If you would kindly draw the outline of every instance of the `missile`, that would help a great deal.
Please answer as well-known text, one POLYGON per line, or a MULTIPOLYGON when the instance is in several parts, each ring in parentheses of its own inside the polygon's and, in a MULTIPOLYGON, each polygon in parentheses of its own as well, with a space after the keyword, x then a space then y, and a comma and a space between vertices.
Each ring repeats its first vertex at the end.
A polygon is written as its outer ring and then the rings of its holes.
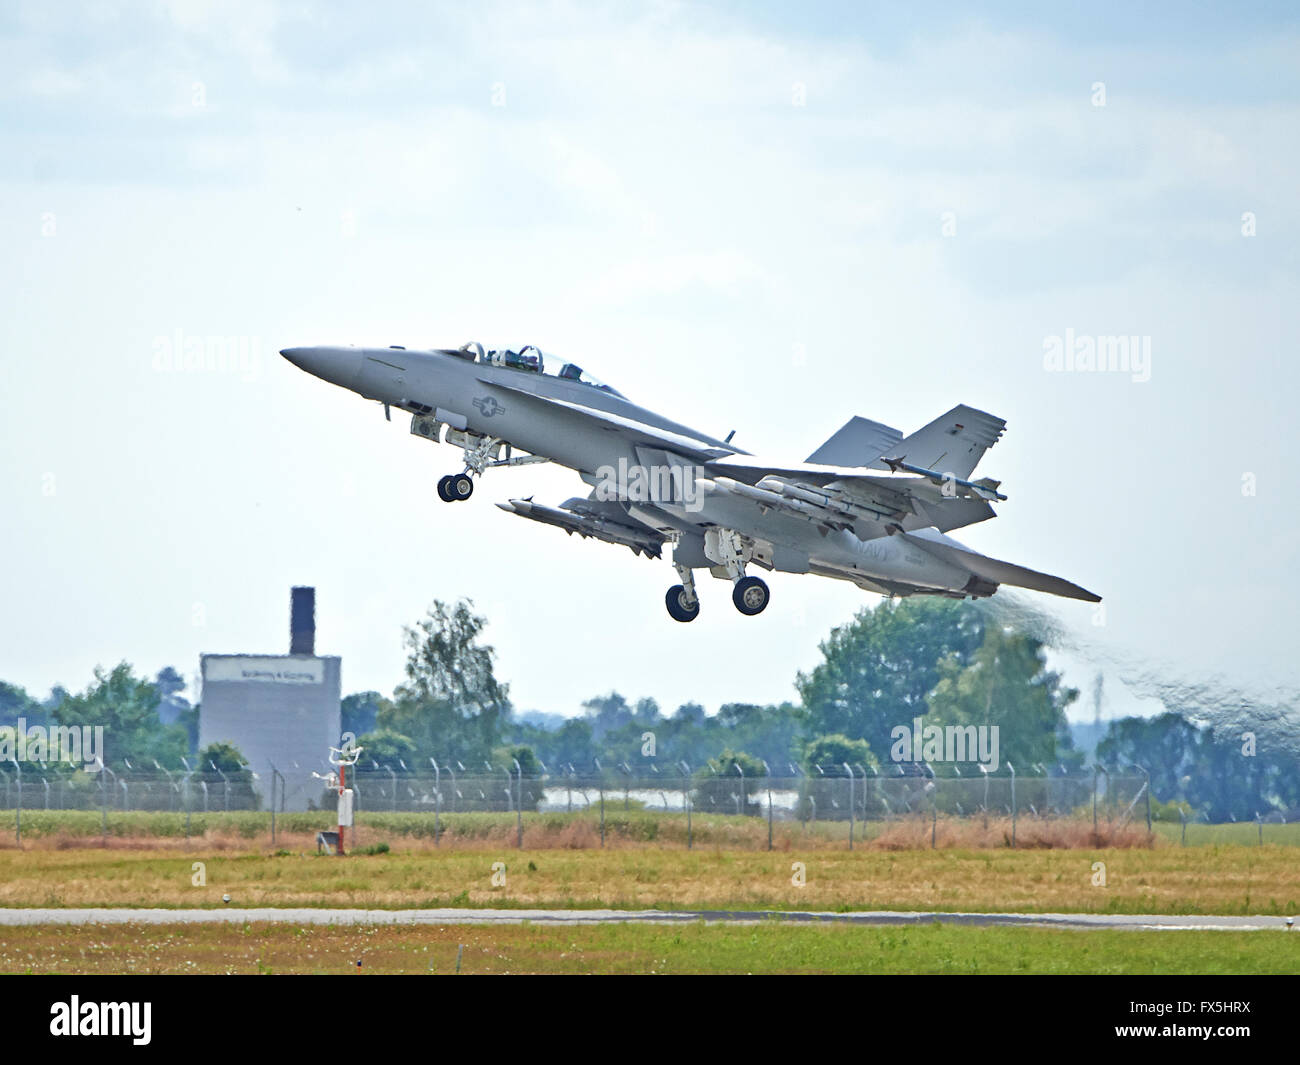
POLYGON ((898 516, 898 512, 837 495, 831 492, 789 483, 768 475, 759 482, 759 487, 833 511, 850 519, 882 520, 890 516, 898 516))
POLYGON ((941 487, 947 482, 969 489, 986 501, 1006 501, 1008 497, 996 490, 1001 482, 988 478, 984 478, 977 482, 961 479, 943 472, 910 464, 898 458, 882 458, 881 461, 893 472, 904 471, 922 476, 941 487))
POLYGON ((753 502, 761 506, 797 515, 815 524, 840 528, 852 523, 852 515, 822 505, 820 501, 812 502, 799 498, 792 498, 764 488, 756 487, 724 477, 718 477, 713 479, 697 478, 696 484, 706 492, 736 496, 753 502))
POLYGON ((508 502, 496 504, 499 509, 528 519, 560 528, 570 535, 576 533, 584 537, 590 537, 628 548, 639 554, 644 552, 648 557, 660 557, 662 540, 649 530, 644 531, 590 514, 584 515, 536 503, 529 499, 513 499, 508 502))

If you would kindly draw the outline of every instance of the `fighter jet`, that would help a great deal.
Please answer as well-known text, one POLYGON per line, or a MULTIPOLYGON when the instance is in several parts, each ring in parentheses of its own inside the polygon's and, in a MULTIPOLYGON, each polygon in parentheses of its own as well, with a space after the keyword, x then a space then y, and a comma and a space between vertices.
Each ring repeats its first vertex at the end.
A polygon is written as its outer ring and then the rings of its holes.
POLYGON ((532 346, 491 350, 472 342, 454 350, 330 346, 285 348, 280 354, 310 374, 382 404, 387 418, 394 407, 411 415, 411 434, 461 449, 463 469, 439 479, 436 492, 444 502, 467 501, 487 469, 549 461, 574 470, 593 491, 554 507, 518 498, 497 505, 509 513, 660 559, 668 546, 679 582, 666 593, 667 612, 680 623, 695 620, 701 607, 694 574, 699 569, 732 583, 734 605, 742 614, 757 615, 769 605, 769 586, 748 567, 839 578, 883 596, 936 595, 959 599, 991 597, 1004 584, 1092 602, 1101 598, 1069 581, 977 553, 945 534, 995 516, 991 503, 1006 500, 993 478, 972 479, 976 464, 1005 431, 1005 420, 961 404, 910 435, 863 417, 853 417, 803 462, 767 462, 732 444, 643 408, 581 368, 532 346))

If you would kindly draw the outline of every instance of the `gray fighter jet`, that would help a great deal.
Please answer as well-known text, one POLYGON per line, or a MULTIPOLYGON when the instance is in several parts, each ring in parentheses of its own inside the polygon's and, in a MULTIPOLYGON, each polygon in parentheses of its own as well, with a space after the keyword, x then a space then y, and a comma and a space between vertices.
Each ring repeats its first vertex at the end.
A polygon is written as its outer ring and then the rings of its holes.
POLYGON ((489 468, 549 461, 575 470, 593 491, 552 508, 521 498, 497 505, 510 513, 659 558, 668 544, 679 582, 666 593, 667 612, 677 621, 693 621, 701 608, 693 574, 701 568, 733 584, 733 603, 743 614, 756 615, 768 605, 769 589, 748 567, 833 577, 885 596, 936 595, 957 598, 991 596, 1002 583, 1096 603, 1101 597, 1063 579, 984 556, 948 537, 947 532, 996 516, 990 503, 1006 499, 996 479, 970 479, 978 462, 1005 430, 1003 419, 960 405, 910 435, 862 417, 853 418, 801 463, 766 462, 731 444, 643 408, 578 367, 534 348, 490 350, 475 342, 456 349, 301 347, 281 351, 294 366, 381 404, 390 419, 393 406, 412 415, 411 433, 463 450, 463 470, 440 479, 437 492, 445 502, 466 500, 489 468))

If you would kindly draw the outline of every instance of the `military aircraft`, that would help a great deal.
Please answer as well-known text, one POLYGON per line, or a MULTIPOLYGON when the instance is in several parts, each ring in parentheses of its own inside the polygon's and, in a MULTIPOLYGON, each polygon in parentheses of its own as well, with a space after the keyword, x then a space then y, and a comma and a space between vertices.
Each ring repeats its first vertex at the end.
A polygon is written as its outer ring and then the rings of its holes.
POLYGON ((285 348, 280 354, 307 373, 381 403, 389 419, 393 406, 412 415, 411 433, 463 450, 463 470, 440 478, 437 493, 447 503, 470 499, 475 480, 491 468, 550 461, 574 470, 593 490, 553 508, 521 498, 497 505, 510 513, 659 558, 668 544, 679 581, 666 592, 667 611, 676 621, 692 622, 701 610, 695 570, 732 582, 734 606, 746 616, 761 613, 769 603, 769 587, 747 567, 844 579, 884 596, 937 595, 960 599, 989 597, 1003 584, 1096 603, 1100 597, 1066 580, 978 554, 945 534, 996 515, 990 503, 1007 499, 993 478, 970 479, 977 464, 1005 430, 1003 419, 961 404, 910 435, 867 418, 853 417, 803 462, 764 461, 732 444, 641 407, 576 365, 532 347, 490 350, 472 342, 454 350, 329 346, 285 348))

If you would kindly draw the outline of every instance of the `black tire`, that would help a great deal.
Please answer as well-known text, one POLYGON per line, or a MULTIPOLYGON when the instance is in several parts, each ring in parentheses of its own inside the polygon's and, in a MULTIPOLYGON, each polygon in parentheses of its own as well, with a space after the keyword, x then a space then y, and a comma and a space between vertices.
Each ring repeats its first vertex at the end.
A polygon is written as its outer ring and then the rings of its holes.
POLYGON ((685 591, 684 586, 679 584, 670 588, 666 594, 665 601, 668 612, 673 619, 679 622, 690 622, 698 616, 700 608, 698 597, 692 607, 688 610, 682 602, 682 596, 685 591))
POLYGON ((450 475, 440 478, 437 484, 437 493, 440 499, 445 502, 450 502, 454 501, 454 497, 450 494, 449 483, 451 479, 450 475))
POLYGON ((455 502, 469 499, 473 492, 474 488, 473 480, 466 474, 450 477, 448 489, 449 494, 455 502))
POLYGON ((741 613, 750 616, 760 614, 766 607, 770 597, 768 586, 759 578, 751 576, 741 578, 733 587, 733 603, 741 613))

